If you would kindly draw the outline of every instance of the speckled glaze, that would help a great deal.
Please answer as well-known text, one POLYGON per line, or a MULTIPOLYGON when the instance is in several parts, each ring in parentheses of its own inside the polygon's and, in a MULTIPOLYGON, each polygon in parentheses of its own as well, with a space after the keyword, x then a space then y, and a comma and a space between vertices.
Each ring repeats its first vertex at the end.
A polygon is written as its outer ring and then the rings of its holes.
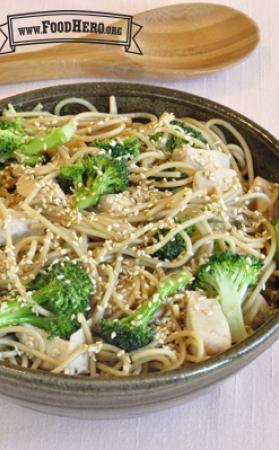
MULTIPOLYGON (((275 341, 279 334, 279 311, 249 338, 224 353, 205 362, 183 369, 168 373, 145 376, 137 376, 124 379, 92 379, 80 376, 72 377, 16 368, 2 363, 0 365, 0 393, 12 399, 19 404, 40 411, 61 415, 84 418, 116 418, 127 417, 161 409, 187 401, 198 394, 205 393, 207 388, 236 372, 253 360, 275 341)), ((211 101, 184 92, 147 85, 114 83, 89 83, 58 86, 28 92, 0 101, 0 108, 12 102, 18 109, 31 109, 40 101, 50 112, 58 101, 68 96, 78 96, 86 98, 93 102, 100 111, 107 112, 109 95, 115 95, 120 112, 148 111, 159 115, 165 111, 174 112, 178 117, 189 115, 201 120, 217 117, 228 120, 245 136, 253 152, 256 173, 274 181, 279 181, 279 143, 272 135, 245 117, 225 107, 211 101)), ((64 112, 78 113, 82 110, 78 108, 72 109, 67 107, 64 112)))

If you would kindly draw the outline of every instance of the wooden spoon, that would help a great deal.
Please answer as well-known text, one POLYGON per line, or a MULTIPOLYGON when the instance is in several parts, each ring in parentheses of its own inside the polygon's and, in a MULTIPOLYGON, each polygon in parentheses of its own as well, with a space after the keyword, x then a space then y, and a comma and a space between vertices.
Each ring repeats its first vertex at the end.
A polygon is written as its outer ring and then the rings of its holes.
POLYGON ((256 23, 244 14, 232 8, 220 5, 204 3, 191 3, 163 7, 143 12, 134 16, 133 21, 143 27, 137 37, 137 41, 144 55, 125 53, 123 47, 112 45, 89 44, 83 43, 66 43, 46 48, 42 50, 16 54, 0 55, 0 83, 7 83, 31 80, 41 80, 74 77, 84 77, 101 76, 113 78, 158 79, 176 79, 213 72, 235 63, 249 54, 256 46, 259 40, 259 31, 256 23))

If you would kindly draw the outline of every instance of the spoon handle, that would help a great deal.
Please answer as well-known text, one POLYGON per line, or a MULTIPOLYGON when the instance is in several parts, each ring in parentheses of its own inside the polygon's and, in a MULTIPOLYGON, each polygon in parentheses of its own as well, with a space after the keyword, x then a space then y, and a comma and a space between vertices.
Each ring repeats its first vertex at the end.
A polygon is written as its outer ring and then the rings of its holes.
POLYGON ((105 76, 114 78, 118 76, 118 72, 117 68, 124 65, 125 57, 125 53, 120 49, 97 44, 75 44, 67 43, 46 48, 42 50, 9 55, 0 55, 0 68, 1 74, 0 79, 0 83, 9 83, 36 80, 44 80, 75 77, 80 77, 105 76))

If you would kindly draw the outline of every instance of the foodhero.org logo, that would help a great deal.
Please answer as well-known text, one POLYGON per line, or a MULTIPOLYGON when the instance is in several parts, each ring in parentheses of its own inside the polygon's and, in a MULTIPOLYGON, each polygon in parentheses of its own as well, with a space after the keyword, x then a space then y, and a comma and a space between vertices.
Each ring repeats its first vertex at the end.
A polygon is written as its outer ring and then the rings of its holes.
POLYGON ((40 25, 29 27, 31 26, 17 28, 20 36, 44 34, 79 33, 88 33, 112 35, 122 35, 122 27, 119 27, 111 25, 107 25, 103 22, 96 22, 84 21, 80 19, 72 19, 72 21, 57 21, 43 20, 40 25))
POLYGON ((133 22, 132 16, 122 14, 118 14, 88 11, 49 11, 28 13, 11 15, 7 16, 7 23, 0 25, 0 54, 15 52, 17 46, 49 43, 70 42, 76 42, 106 44, 117 45, 123 46, 126 52, 143 54, 137 43, 135 38, 143 27, 133 22))

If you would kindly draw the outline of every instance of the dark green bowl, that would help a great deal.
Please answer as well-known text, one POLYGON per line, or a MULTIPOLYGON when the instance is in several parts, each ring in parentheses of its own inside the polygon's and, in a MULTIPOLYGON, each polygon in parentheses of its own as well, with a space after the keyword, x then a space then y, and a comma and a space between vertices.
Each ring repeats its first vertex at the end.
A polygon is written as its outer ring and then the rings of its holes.
MULTIPOLYGON (((168 373, 145 376, 137 376, 124 379, 92 379, 80 376, 72 377, 16 368, 3 363, 0 364, 0 393, 13 399, 19 404, 38 410, 56 414, 85 418, 97 418, 124 417, 161 409, 184 402, 198 393, 203 393, 206 388, 233 374, 253 360, 274 342, 279 334, 279 313, 275 314, 249 338, 220 355, 202 363, 168 373)), ((12 103, 19 109, 31 109, 40 101, 50 112, 58 101, 68 96, 78 96, 86 98, 93 102, 100 111, 107 111, 109 95, 115 95, 120 112, 148 111, 158 115, 166 111, 173 112, 178 116, 192 116, 201 120, 217 117, 228 120, 244 135, 252 150, 256 173, 273 181, 279 181, 279 143, 272 135, 242 115, 212 101, 183 92, 154 86, 126 83, 90 83, 65 85, 45 88, 17 95, 0 101, 0 107, 4 107, 8 102, 12 103)), ((68 112, 81 112, 72 110, 68 112)))

